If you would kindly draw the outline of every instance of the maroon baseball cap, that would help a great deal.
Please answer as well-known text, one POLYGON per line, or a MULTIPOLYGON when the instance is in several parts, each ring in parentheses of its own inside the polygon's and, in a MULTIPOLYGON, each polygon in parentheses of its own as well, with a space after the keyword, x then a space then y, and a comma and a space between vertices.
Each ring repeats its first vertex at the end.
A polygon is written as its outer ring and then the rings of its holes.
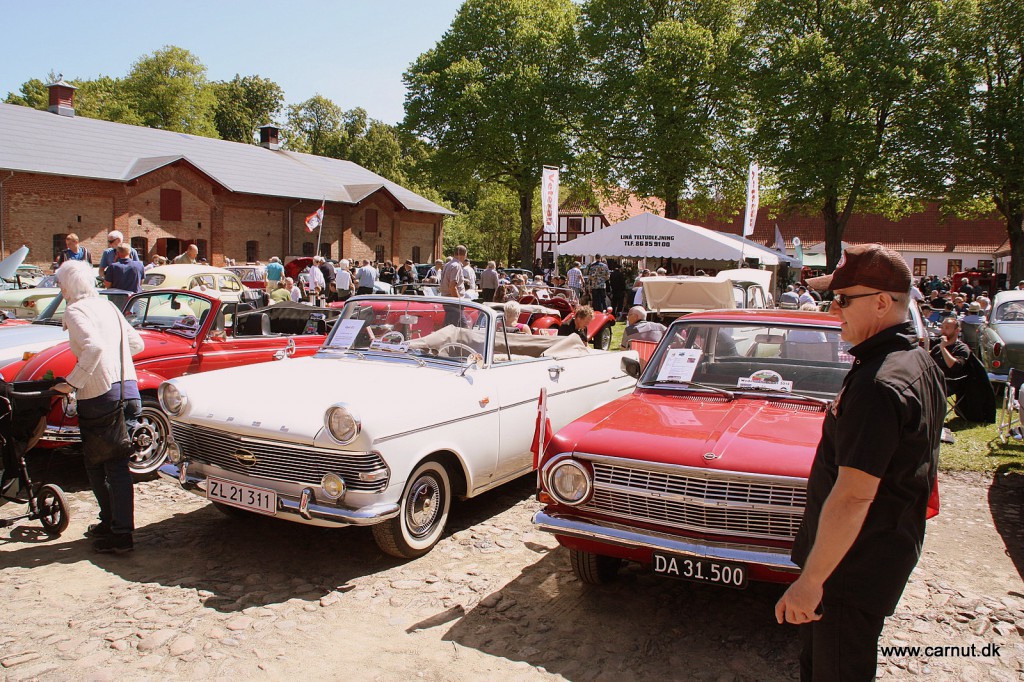
POLYGON ((832 274, 807 280, 808 286, 820 291, 842 289, 859 285, 885 292, 909 292, 911 285, 911 272, 905 260, 899 253, 875 243, 852 246, 846 249, 832 274))

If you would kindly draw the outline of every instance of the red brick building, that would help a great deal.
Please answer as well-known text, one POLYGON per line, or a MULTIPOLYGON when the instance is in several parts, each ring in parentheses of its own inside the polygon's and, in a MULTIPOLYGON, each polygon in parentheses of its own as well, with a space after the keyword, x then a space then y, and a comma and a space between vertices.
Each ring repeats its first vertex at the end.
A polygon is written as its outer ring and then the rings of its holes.
POLYGON ((221 265, 226 257, 241 262, 315 254, 318 234, 307 232, 303 221, 325 201, 325 217, 321 238, 321 254, 336 258, 426 262, 440 257, 444 217, 448 210, 351 162, 281 150, 276 126, 263 126, 258 146, 73 116, 73 87, 61 82, 50 85, 51 106, 48 112, 0 103, 0 257, 25 244, 30 247, 29 262, 47 266, 63 245, 65 234, 76 232, 96 262, 106 243, 106 232, 120 229, 146 261, 156 254, 173 257, 194 242, 213 265, 221 265))

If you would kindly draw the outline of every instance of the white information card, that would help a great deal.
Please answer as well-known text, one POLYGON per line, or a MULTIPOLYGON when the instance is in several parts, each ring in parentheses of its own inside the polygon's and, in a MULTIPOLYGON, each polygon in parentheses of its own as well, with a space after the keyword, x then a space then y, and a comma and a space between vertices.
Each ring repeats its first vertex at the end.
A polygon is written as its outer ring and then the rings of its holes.
POLYGON ((358 334, 365 324, 365 320, 353 319, 346 319, 338 322, 336 326, 336 330, 330 346, 344 348, 350 348, 354 342, 358 334))
POLYGON ((665 358, 662 363, 656 380, 668 382, 672 381, 685 382, 691 381, 694 375, 702 354, 702 350, 695 348, 687 349, 671 349, 667 350, 665 358))

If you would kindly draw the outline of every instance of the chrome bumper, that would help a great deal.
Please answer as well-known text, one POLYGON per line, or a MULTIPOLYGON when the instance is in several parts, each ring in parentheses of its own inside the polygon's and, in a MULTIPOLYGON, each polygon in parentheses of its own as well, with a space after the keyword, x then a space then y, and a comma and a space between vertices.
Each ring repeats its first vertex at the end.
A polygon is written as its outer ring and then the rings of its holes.
POLYGON ((533 522, 541 530, 558 535, 631 548, 640 548, 718 560, 760 565, 778 571, 799 572, 800 568, 791 560, 788 549, 707 541, 701 542, 688 541, 673 535, 617 524, 555 513, 549 514, 542 511, 534 515, 533 522))
MULTIPOLYGON (((349 509, 325 506, 312 502, 315 498, 312 488, 305 488, 299 500, 287 499, 278 494, 277 516, 297 516, 298 520, 327 522, 339 525, 373 525, 393 518, 399 514, 399 506, 395 504, 377 504, 357 509, 349 509)), ((160 467, 159 473, 162 477, 178 482, 182 488, 199 496, 206 498, 206 478, 188 474, 188 462, 184 462, 182 468, 175 464, 167 463, 160 467)))
POLYGON ((41 439, 53 442, 76 443, 80 442, 80 432, 78 426, 58 426, 47 424, 41 439))

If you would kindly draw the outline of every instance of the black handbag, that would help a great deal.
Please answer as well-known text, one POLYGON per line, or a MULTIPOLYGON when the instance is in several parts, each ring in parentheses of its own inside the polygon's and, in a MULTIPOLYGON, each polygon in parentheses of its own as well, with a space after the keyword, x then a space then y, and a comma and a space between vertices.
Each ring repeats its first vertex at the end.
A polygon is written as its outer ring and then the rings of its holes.
POLYGON ((123 411, 124 401, 124 331, 120 320, 118 320, 121 336, 119 349, 121 362, 120 397, 116 407, 107 414, 91 418, 78 417, 79 426, 85 465, 89 467, 98 467, 106 462, 129 457, 132 453, 134 448, 128 433, 123 411))

